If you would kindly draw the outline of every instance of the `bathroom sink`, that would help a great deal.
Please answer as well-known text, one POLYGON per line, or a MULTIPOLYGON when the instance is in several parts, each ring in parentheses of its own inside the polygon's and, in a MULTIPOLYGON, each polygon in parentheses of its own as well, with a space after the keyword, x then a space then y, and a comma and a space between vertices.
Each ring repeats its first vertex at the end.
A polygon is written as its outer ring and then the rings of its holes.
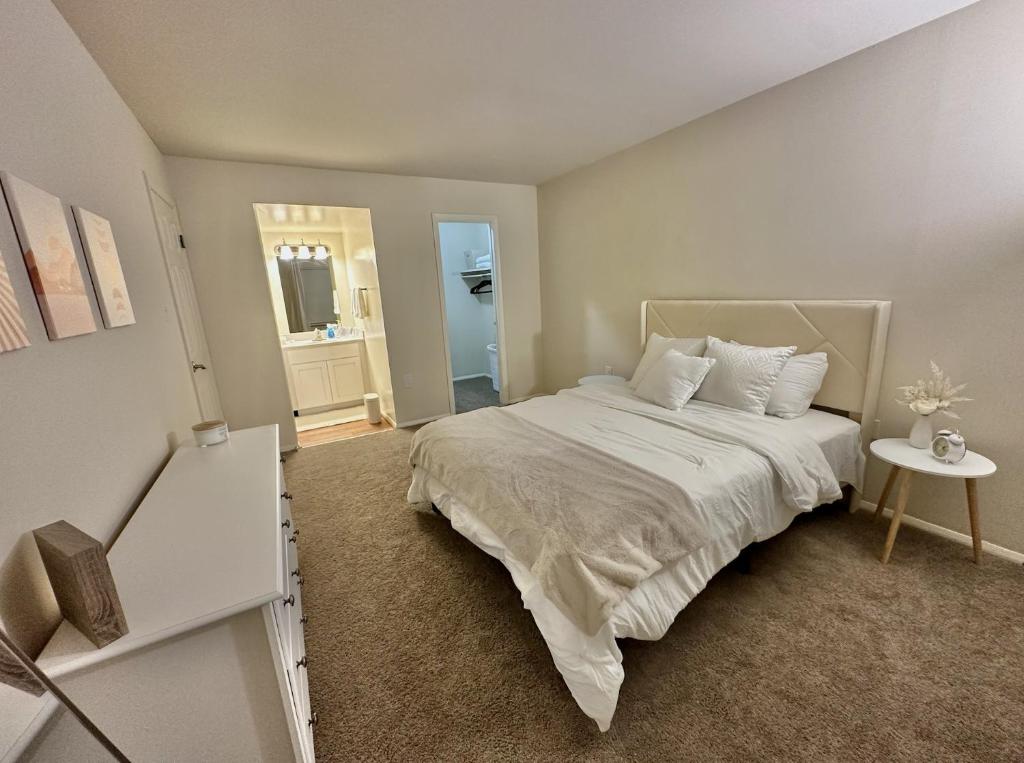
POLYGON ((282 347, 289 348, 303 347, 326 344, 340 343, 362 341, 363 337, 361 332, 357 331, 350 334, 342 334, 333 338, 328 338, 316 339, 311 336, 307 337, 297 338, 287 337, 282 339, 282 347))

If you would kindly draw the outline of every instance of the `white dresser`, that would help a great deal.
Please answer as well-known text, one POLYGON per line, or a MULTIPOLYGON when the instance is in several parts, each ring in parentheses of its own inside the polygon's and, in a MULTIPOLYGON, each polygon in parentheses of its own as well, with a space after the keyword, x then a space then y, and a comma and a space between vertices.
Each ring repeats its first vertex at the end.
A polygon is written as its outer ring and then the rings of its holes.
MULTIPOLYGON (((317 716, 310 709, 305 652, 298 537, 280 462, 277 426, 232 432, 229 442, 203 449, 189 444, 178 449, 110 550, 108 558, 129 627, 129 634, 99 650, 65 620, 37 662, 132 760, 314 761, 313 730, 317 716)), ((7 754, 30 760, 47 760, 46 748, 59 749, 59 741, 44 738, 60 728, 27 718, 24 733, 7 754)))

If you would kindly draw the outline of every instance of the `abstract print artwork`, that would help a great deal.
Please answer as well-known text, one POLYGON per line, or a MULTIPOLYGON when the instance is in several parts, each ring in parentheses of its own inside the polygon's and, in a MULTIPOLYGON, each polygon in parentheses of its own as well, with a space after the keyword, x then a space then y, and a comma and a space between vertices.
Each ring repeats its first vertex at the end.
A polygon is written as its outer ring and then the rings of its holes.
POLYGON ((58 198, 6 172, 0 176, 33 287, 49 338, 53 340, 94 332, 96 328, 80 267, 78 263, 63 208, 58 198))
POLYGON ((97 296, 103 321, 107 329, 134 324, 135 320, 110 223, 104 218, 80 207, 74 207, 74 213, 97 296))
POLYGON ((25 324, 18 305, 2 254, 0 252, 0 353, 26 347, 30 344, 26 332, 25 324))

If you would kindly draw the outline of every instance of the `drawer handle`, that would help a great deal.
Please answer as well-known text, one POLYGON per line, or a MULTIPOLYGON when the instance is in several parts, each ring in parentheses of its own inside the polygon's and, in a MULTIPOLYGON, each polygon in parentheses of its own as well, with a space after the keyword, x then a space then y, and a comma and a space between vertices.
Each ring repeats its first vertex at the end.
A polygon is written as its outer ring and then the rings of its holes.
POLYGON ((291 576, 297 576, 295 577, 301 576, 300 570, 301 569, 297 568, 291 572, 291 576))
POLYGON ((296 662, 296 668, 300 667, 304 668, 308 667, 308 658, 304 655, 301 659, 296 662))
POLYGON ((284 528, 290 528, 291 524, 290 519, 285 519, 280 525, 284 528))
POLYGON ((295 600, 294 594, 290 594, 288 597, 283 599, 283 605, 286 606, 290 605, 294 606, 295 600))
POLYGON ((286 491, 281 494, 282 498, 291 501, 293 496, 288 491, 286 491))
POLYGON ((299 531, 295 529, 289 538, 289 542, 293 543, 297 543, 297 536, 299 535, 299 531))
POLYGON ((280 463, 285 463, 285 457, 282 455, 281 454, 279 461, 280 459, 280 463))
POLYGON ((296 580, 297 585, 302 586, 304 585, 304 577, 301 575, 299 575, 296 580))
POLYGON ((299 622, 304 625, 308 623, 308 615, 304 614, 299 618, 299 622))
POLYGON ((311 716, 311 717, 308 721, 308 727, 315 727, 318 723, 318 714, 314 711, 311 716))

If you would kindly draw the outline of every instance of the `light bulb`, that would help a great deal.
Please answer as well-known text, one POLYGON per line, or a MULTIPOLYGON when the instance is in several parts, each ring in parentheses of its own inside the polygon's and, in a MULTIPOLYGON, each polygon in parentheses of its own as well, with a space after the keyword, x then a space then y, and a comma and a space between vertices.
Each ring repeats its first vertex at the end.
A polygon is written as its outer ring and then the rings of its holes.
POLYGON ((291 247, 287 245, 281 245, 279 248, 279 255, 280 259, 285 260, 292 260, 295 256, 291 247))
POLYGON ((307 245, 303 244, 298 247, 298 258, 302 260, 311 259, 311 254, 310 249, 307 245))
POLYGON ((328 256, 328 252, 326 246, 319 244, 315 248, 315 259, 320 260, 325 260, 328 256))

